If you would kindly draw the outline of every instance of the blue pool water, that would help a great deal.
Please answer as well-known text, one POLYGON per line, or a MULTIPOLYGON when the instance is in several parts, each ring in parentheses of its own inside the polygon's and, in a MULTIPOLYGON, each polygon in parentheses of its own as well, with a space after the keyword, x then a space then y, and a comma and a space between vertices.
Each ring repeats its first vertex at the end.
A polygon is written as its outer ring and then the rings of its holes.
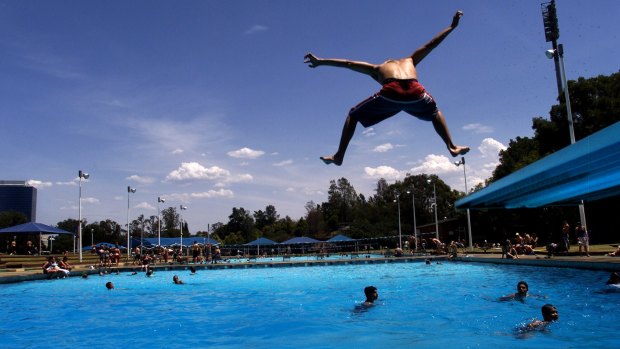
POLYGON ((565 348, 569 347, 620 348, 618 333, 620 321, 620 293, 600 293, 609 273, 595 271, 447 262, 429 265, 414 263, 403 263, 239 269, 201 270, 194 276, 187 271, 157 271, 152 278, 126 273, 119 275, 91 276, 87 279, 73 278, 0 285, 0 337, 4 348, 124 347, 128 345, 137 348, 181 347, 206 348, 425 348, 565 348), (545 332, 534 332, 524 336, 514 332, 517 326, 540 316, 540 306, 552 302, 557 308, 561 318, 545 332), (528 298, 526 302, 498 302, 496 298, 514 292, 518 280, 527 280, 531 294, 546 295, 547 299, 528 298), (364 300, 363 287, 375 285, 380 293, 377 305, 365 311, 354 310, 364 300), (177 286, 171 282, 175 273, 187 284, 177 286), (106 290, 104 283, 111 280, 117 289, 106 290))

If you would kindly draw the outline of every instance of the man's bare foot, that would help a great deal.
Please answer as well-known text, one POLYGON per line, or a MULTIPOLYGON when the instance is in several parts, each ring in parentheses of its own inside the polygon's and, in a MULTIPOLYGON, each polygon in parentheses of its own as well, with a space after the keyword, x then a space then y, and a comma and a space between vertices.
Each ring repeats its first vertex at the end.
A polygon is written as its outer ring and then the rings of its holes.
POLYGON ((453 148, 449 148, 449 150, 452 156, 455 157, 459 155, 465 155, 468 151, 469 153, 470 148, 465 146, 456 146, 453 148))
POLYGON ((324 157, 320 157, 320 158, 324 163, 328 165, 330 164, 334 164, 338 166, 342 165, 343 159, 339 159, 334 156, 326 156, 324 157))

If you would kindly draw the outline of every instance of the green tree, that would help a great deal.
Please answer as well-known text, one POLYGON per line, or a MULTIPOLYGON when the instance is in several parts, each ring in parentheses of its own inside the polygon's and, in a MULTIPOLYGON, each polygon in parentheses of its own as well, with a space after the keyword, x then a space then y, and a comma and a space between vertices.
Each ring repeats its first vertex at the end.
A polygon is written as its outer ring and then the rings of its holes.
POLYGON ((28 218, 24 213, 13 210, 8 211, 4 211, 0 212, 0 229, 10 227, 28 222, 28 218))

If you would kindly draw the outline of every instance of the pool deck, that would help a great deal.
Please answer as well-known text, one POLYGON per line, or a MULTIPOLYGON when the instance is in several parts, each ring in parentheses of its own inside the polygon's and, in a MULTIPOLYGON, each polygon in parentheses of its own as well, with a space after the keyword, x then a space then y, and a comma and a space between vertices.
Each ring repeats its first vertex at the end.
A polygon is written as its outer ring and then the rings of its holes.
MULTIPOLYGON (((447 260, 447 255, 409 255, 402 257, 393 257, 371 258, 328 259, 306 260, 301 261, 289 260, 258 262, 203 264, 159 264, 151 266, 154 271, 163 270, 177 270, 184 271, 189 270, 192 265, 198 270, 271 268, 284 267, 306 267, 330 265, 348 265, 420 262, 428 258, 436 260, 447 260)), ((454 261, 469 262, 549 267, 570 268, 605 271, 620 271, 620 257, 610 257, 602 254, 589 257, 582 257, 574 255, 566 256, 555 256, 548 258, 544 255, 522 255, 517 259, 502 259, 499 253, 479 253, 469 254, 465 253, 458 256, 454 261)), ((49 279, 49 275, 43 274, 40 268, 17 268, 0 271, 0 284, 49 279)), ((84 274, 95 275, 99 273, 98 267, 93 269, 88 265, 79 265, 71 271, 70 277, 80 276, 84 274)), ((122 273, 135 271, 140 272, 140 266, 121 263, 118 267, 107 268, 104 272, 117 271, 122 273)))

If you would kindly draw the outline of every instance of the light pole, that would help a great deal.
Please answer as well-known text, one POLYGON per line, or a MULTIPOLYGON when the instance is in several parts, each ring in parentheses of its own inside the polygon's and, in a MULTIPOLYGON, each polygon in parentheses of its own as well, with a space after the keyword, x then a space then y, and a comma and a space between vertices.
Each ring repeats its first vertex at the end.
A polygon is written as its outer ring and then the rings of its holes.
POLYGON ((435 182, 428 179, 427 182, 428 183, 430 184, 432 181, 433 185, 433 198, 434 212, 435 218, 436 236, 437 240, 440 240, 439 237, 438 219, 437 216, 438 215, 437 211, 438 209, 437 204, 436 187, 435 182))
POLYGON ((82 179, 87 179, 89 178, 89 174, 85 173, 81 170, 78 171, 79 183, 79 193, 78 216, 79 216, 78 223, 78 229, 79 251, 79 261, 82 262, 82 257, 83 259, 82 252, 82 222, 81 205, 82 191, 81 187, 82 179))
POLYGON ((129 186, 127 188, 128 195, 127 206, 127 260, 129 263, 131 252, 131 235, 130 231, 131 231, 129 222, 130 206, 130 194, 136 192, 136 189, 129 186))
POLYGON ((399 245, 398 247, 402 249, 402 238, 401 225, 400 206, 400 201, 399 199, 400 195, 398 192, 394 192, 396 199, 393 201, 397 202, 398 218, 398 223, 399 241, 399 245))
MULTIPOLYGON (((181 213, 179 214, 180 220, 180 242, 181 254, 183 257, 183 222, 182 215, 181 213)), ((180 205, 180 211, 187 210, 187 207, 182 205, 180 205)))
POLYGON ((94 245, 94 229, 91 228, 91 246, 94 245))
POLYGON ((408 194, 411 193, 412 197, 413 224, 414 236, 415 240, 414 241, 414 248, 417 253, 418 246, 417 241, 418 241, 417 236, 417 227, 415 209, 415 196, 414 192, 415 188, 413 184, 412 183, 412 187, 411 191, 407 191, 408 194))
POLYGON ((162 246, 161 245, 161 224, 160 207, 160 203, 164 203, 165 201, 166 200, 158 196, 158 247, 162 246))
MULTIPOLYGON (((467 208, 467 224, 468 228, 469 246, 469 250, 472 251, 473 249, 472 231, 471 227, 470 212, 469 208, 467 208)), ((464 178, 465 186, 465 195, 468 195, 467 179, 466 174, 465 159, 463 156, 460 161, 454 163, 457 167, 461 165, 463 165, 464 178)))
MULTIPOLYGON (((548 3, 541 4, 546 41, 551 42, 553 48, 544 52, 549 59, 554 59, 559 98, 564 93, 571 145, 576 142, 574 131, 573 118, 567 81, 563 57, 563 45, 556 42, 559 37, 559 29, 555 5, 555 1, 553 0, 548 3)), ((587 230, 585 211, 583 199, 579 205, 580 220, 583 227, 587 230)))

